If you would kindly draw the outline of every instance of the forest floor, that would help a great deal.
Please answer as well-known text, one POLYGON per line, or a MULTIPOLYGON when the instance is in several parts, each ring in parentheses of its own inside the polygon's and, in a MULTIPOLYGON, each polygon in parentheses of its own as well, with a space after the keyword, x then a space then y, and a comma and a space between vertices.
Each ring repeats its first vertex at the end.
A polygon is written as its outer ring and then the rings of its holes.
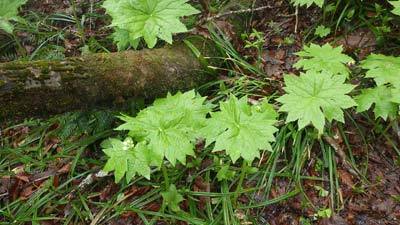
MULTIPOLYGON (((222 193, 216 181, 212 156, 201 153, 200 161, 188 159, 194 168, 180 167, 169 170, 171 177, 181 189, 186 199, 180 206, 187 213, 171 214, 161 211, 161 200, 157 176, 152 182, 139 178, 129 184, 115 184, 112 175, 103 176, 98 173, 106 159, 99 146, 104 139, 115 135, 113 129, 119 122, 115 116, 119 113, 111 110, 97 110, 88 112, 72 112, 45 119, 31 119, 18 123, 10 121, 1 126, 0 136, 0 224, 195 224, 216 211, 215 202, 222 201, 231 193, 222 193)), ((323 137, 325 143, 308 143, 306 131, 298 135, 304 142, 298 152, 290 151, 267 156, 259 162, 259 169, 245 179, 243 192, 237 201, 242 205, 232 212, 242 224, 299 225, 315 224, 334 225, 400 225, 400 136, 390 129, 392 124, 372 120, 373 116, 366 114, 362 115, 349 111, 346 116, 346 125, 336 124, 332 125, 333 138, 323 137), (300 168, 301 176, 297 177, 291 172, 300 168), (301 166, 292 160, 300 157, 301 166)), ((251 95, 255 99, 282 91, 284 73, 299 73, 292 65, 298 60, 295 53, 301 50, 305 39, 321 44, 329 42, 344 46, 345 51, 359 61, 372 52, 382 52, 398 53, 396 48, 386 48, 381 51, 375 35, 368 28, 355 26, 324 38, 306 38, 321 16, 317 9, 300 10, 298 25, 293 10, 285 1, 267 1, 273 11, 255 11, 246 29, 250 34, 253 29, 262 33, 262 49, 244 47, 246 43, 234 27, 234 20, 241 20, 243 15, 234 14, 214 20, 214 24, 225 33, 234 48, 241 57, 267 75, 267 79, 260 78, 259 74, 246 73, 246 79, 232 75, 232 71, 244 71, 234 65, 219 73, 220 81, 204 92, 211 93, 209 99, 222 97, 225 91, 251 95), (218 89, 222 83, 228 87, 223 91, 218 89)), ((57 59, 96 52, 116 51, 109 36, 111 32, 100 1, 79 1, 75 4, 61 0, 29 1, 22 14, 38 22, 29 31, 17 33, 25 50, 23 56, 3 47, 0 60, 4 62, 23 57, 31 59, 57 59)), ((199 26, 191 33, 211 37, 205 26, 199 26)), ((221 221, 222 214, 217 210, 214 221, 221 221)), ((295 148, 295 142, 287 145, 295 148)), ((229 188, 234 191, 235 182, 229 188)))

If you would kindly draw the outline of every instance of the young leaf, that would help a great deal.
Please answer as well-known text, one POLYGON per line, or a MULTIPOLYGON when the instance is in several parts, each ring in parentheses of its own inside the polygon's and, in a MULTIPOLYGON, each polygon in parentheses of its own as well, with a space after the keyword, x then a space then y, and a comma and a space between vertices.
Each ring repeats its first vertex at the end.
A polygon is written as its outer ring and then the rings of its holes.
POLYGON ((27 2, 27 0, 0 0, 0 29, 2 29, 8 33, 12 33, 14 29, 14 25, 9 22, 11 21, 18 21, 22 19, 18 16, 18 10, 21 6, 27 2))
POLYGON ((329 35, 331 31, 332 30, 328 27, 326 27, 322 25, 318 26, 315 30, 315 35, 320 36, 318 37, 323 38, 329 35))
POLYGON ((384 85, 389 83, 396 87, 400 88, 400 57, 387 56, 379 54, 372 54, 363 61, 361 63, 362 68, 367 69, 366 77, 374 79, 378 86, 384 85))
POLYGON ((394 118, 397 114, 398 106, 391 100, 393 100, 390 88, 385 86, 378 86, 378 87, 366 89, 361 90, 361 94, 354 98, 358 105, 357 112, 361 112, 365 111, 369 109, 374 105, 374 113, 376 118, 380 117, 385 120, 389 117, 394 118))
POLYGON ((320 218, 330 218, 332 215, 332 210, 329 208, 324 209, 318 210, 318 211, 315 215, 320 218))
POLYGON ((298 69, 302 68, 307 71, 310 70, 318 72, 322 72, 330 74, 335 75, 339 74, 348 76, 350 70, 344 65, 354 61, 352 58, 342 53, 343 49, 342 46, 334 48, 328 43, 322 46, 311 44, 309 47, 305 46, 303 51, 298 52, 297 55, 302 58, 293 66, 298 69))
POLYGON ((230 170, 230 166, 229 165, 226 165, 222 166, 218 172, 216 178, 217 176, 218 181, 228 180, 232 180, 234 177, 236 173, 234 170, 230 170))
POLYGON ((120 118, 126 122, 116 130, 130 130, 129 135, 139 141, 144 141, 148 143, 148 146, 153 159, 157 159, 152 164, 160 166, 161 162, 164 157, 173 165, 178 161, 185 165, 187 155, 194 156, 194 143, 199 135, 198 130, 205 126, 206 116, 210 110, 209 106, 204 105, 205 98, 197 96, 194 91, 183 93, 179 93, 173 96, 169 94, 166 98, 156 100, 153 105, 143 110, 134 118, 125 115, 120 118))
POLYGON ((247 97, 243 97, 239 101, 235 96, 231 96, 226 102, 220 102, 220 112, 211 113, 211 117, 208 122, 206 127, 202 131, 207 141, 207 146, 215 141, 214 152, 217 151, 225 150, 232 160, 234 162, 241 157, 245 160, 250 162, 259 156, 259 150, 264 149, 272 151, 271 142, 275 141, 274 134, 277 130, 274 126, 277 115, 272 106, 266 102, 264 102, 260 105, 249 106, 247 97))
POLYGON ((174 212, 179 212, 180 210, 179 203, 183 201, 184 199, 182 195, 178 192, 175 185, 171 184, 168 191, 164 192, 161 193, 161 194, 163 198, 163 203, 167 206, 174 212))
POLYGON ((336 120, 344 123, 344 118, 342 109, 346 109, 356 105, 355 101, 350 96, 346 95, 353 90, 354 86, 349 84, 345 84, 346 77, 342 75, 333 76, 325 73, 320 73, 313 71, 308 71, 304 74, 303 72, 300 76, 290 75, 286 75, 284 78, 286 87, 284 88, 287 93, 276 100, 283 104, 279 111, 288 112, 287 122, 298 121, 299 130, 311 123, 319 132, 319 134, 322 134, 325 126, 325 117, 329 121, 336 120))
POLYGON ((324 4, 324 0, 292 0, 293 5, 299 6, 303 6, 306 5, 308 9, 312 4, 315 4, 321 8, 322 8, 323 4, 324 4))
POLYGON ((125 139, 123 142, 117 139, 110 138, 102 144, 103 150, 104 152, 109 158, 103 170, 107 172, 114 171, 115 182, 119 182, 125 174, 125 176, 128 183, 136 174, 138 174, 150 179, 150 168, 147 161, 146 156, 145 150, 146 147, 142 142, 135 146, 132 139, 130 138, 125 139))
POLYGON ((393 14, 398 15, 400 16, 400 1, 389 1, 389 3, 393 5, 394 9, 392 11, 393 14))
POLYGON ((112 0, 106 0, 103 5, 107 12, 112 18, 112 26, 125 30, 129 32, 129 41, 135 41, 140 38, 143 37, 149 48, 153 48, 159 38, 169 43, 172 43, 172 34, 177 33, 186 32, 187 30, 186 26, 178 20, 180 17, 187 16, 199 13, 200 12, 187 3, 188 0, 112 0))

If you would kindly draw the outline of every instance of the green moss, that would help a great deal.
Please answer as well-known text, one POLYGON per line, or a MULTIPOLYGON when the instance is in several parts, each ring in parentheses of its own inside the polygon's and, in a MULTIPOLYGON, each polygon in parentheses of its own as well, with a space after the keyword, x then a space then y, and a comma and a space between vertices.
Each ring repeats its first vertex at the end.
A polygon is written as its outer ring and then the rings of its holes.
MULTIPOLYGON (((12 96, 0 102, 10 107, 6 109, 0 107, 0 118, 32 116, 58 113, 74 109, 81 109, 98 105, 108 105, 120 96, 124 98, 135 97, 143 97, 149 100, 159 96, 165 96, 166 92, 175 92, 179 90, 183 91, 203 84, 211 78, 203 72, 198 59, 185 44, 177 44, 159 49, 136 51, 130 51, 106 54, 95 54, 77 58, 70 58, 63 61, 50 61, 16 62, 0 64, 0 72, 14 84, 12 96), (42 82, 53 76, 61 76, 61 88, 45 89, 40 88, 25 90, 25 81, 30 78, 42 82), (32 71, 29 67, 36 69, 32 71)), ((196 40, 195 44, 202 51, 208 49, 209 45, 196 40)))

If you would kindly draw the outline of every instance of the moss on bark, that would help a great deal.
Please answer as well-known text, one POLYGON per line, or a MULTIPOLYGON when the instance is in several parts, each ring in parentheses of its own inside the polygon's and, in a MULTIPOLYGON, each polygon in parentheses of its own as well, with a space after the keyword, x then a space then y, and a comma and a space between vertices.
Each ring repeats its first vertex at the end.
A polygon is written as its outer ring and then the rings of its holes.
MULTIPOLYGON (((77 109, 85 109, 112 104, 123 99, 134 97, 142 97, 148 99, 164 96, 168 92, 182 91, 194 88, 210 80, 212 76, 205 71, 198 59, 184 43, 179 43, 160 49, 101 54, 94 54, 76 58, 71 58, 61 61, 36 61, 30 62, 18 61, 0 64, 0 121, 25 117, 60 113, 77 109)), ((203 52, 209 52, 213 49, 204 42, 194 41, 195 45, 203 52)))

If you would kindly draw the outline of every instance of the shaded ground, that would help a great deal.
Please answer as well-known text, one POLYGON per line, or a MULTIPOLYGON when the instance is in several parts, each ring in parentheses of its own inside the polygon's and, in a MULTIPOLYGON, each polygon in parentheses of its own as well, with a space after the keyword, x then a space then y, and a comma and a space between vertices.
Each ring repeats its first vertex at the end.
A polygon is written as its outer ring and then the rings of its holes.
MULTIPOLYGON (((400 223, 400 203, 399 199, 400 193, 400 171, 398 162, 398 158, 393 150, 393 147, 384 142, 379 141, 366 147, 353 132, 354 137, 350 137, 353 153, 358 165, 362 165, 366 180, 352 174, 347 168, 342 166, 339 157, 335 157, 339 165, 337 170, 340 184, 338 191, 340 199, 339 213, 330 219, 321 219, 317 224, 326 225, 324 224, 340 225, 344 224, 365 225, 376 225, 381 224, 394 225, 400 223)), ((304 208, 304 197, 300 195, 287 202, 282 203, 266 208, 263 217, 271 224, 299 224, 299 218, 313 218, 315 212, 312 207, 304 208)), ((325 191, 329 189, 327 182, 318 182, 307 180, 304 183, 305 192, 310 200, 317 207, 323 207, 329 204, 329 196, 323 197, 321 195, 320 189, 316 189, 316 186, 324 187, 325 191)), ((279 180, 275 182, 276 192, 281 193, 285 191, 284 187, 288 185, 286 180, 279 180)), ((316 176, 319 172, 315 170, 317 161, 311 160, 307 174, 316 176)), ((317 154, 310 157, 318 159, 317 154)))

